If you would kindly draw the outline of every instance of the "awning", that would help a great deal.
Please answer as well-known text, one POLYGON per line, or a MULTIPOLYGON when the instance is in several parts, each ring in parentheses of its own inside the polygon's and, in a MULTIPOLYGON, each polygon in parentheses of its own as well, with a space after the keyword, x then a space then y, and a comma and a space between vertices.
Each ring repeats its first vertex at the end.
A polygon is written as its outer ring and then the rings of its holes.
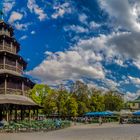
POLYGON ((109 116, 114 115, 114 113, 109 111, 106 111, 102 112, 88 112, 84 115, 87 116, 109 116))
POLYGON ((140 109, 139 111, 133 112, 133 115, 140 116, 140 109))

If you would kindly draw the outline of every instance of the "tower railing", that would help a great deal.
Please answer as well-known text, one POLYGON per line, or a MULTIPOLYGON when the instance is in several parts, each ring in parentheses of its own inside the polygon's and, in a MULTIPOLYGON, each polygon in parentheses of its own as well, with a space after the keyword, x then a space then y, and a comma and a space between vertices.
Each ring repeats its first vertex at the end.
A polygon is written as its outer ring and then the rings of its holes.
POLYGON ((0 64, 0 70, 8 70, 16 72, 22 74, 23 72, 23 70, 19 67, 14 66, 6 64, 4 65, 5 64, 0 64))
POLYGON ((10 45, 6 44, 3 46, 1 43, 0 45, 0 51, 6 51, 11 53, 16 54, 16 48, 14 47, 10 47, 10 45))
POLYGON ((0 35, 6 35, 10 37, 10 32, 2 30, 0 31, 0 35))
POLYGON ((23 91, 20 89, 6 88, 6 89, 3 87, 4 88, 0 87, 0 94, 5 94, 6 91, 6 94, 12 94, 19 95, 23 95, 28 97, 29 95, 28 96, 28 91, 23 91))

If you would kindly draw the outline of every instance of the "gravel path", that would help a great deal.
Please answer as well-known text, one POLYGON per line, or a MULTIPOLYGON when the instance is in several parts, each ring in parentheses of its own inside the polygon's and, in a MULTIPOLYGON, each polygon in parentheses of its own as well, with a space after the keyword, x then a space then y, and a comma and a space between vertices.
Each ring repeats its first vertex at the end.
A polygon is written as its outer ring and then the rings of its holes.
POLYGON ((104 124, 101 126, 100 126, 97 124, 81 125, 73 126, 69 128, 66 129, 49 132, 43 132, 25 133, 14 133, 0 134, 0 140, 140 140, 140 124, 133 125, 129 125, 125 124, 123 125, 115 124, 110 123, 112 124, 104 124))

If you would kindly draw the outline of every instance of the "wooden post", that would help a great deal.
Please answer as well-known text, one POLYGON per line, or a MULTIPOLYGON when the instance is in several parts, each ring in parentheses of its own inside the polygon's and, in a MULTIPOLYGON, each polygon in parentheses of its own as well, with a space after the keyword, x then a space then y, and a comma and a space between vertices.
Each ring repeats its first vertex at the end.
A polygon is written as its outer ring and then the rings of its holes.
POLYGON ((4 51, 5 42, 3 38, 3 49, 4 51))
POLYGON ((23 110, 21 108, 21 120, 23 120, 23 110))
POLYGON ((18 66, 17 61, 16 59, 16 72, 18 72, 18 67, 17 69, 18 66))
POLYGON ((0 110, 0 122, 2 119, 2 110, 0 110))
POLYGON ((29 122, 31 119, 31 110, 29 108, 29 122))
POLYGON ((6 58, 4 54, 4 61, 3 59, 4 68, 5 70, 6 58))
POLYGON ((10 45, 11 49, 11 52, 13 52, 13 48, 12 41, 10 45))
POLYGON ((8 108, 7 106, 6 113, 6 121, 9 122, 9 113, 8 108))
POLYGON ((15 122, 17 122, 17 109, 15 109, 15 122))
POLYGON ((31 110, 29 108, 29 123, 31 127, 31 110))
POLYGON ((7 92, 7 77, 5 77, 5 95, 7 92))
POLYGON ((12 109, 10 109, 10 120, 13 120, 12 115, 12 109))
POLYGON ((22 94, 25 95, 24 88, 24 82, 22 80, 22 94))
POLYGON ((38 119, 38 108, 37 110, 37 121, 38 119))

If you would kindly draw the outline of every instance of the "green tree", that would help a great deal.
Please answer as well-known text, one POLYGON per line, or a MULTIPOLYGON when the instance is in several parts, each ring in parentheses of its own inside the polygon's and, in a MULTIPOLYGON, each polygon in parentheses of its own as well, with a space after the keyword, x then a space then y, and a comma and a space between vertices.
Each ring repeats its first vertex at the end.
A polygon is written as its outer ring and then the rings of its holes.
POLYGON ((95 90, 91 91, 93 92, 90 99, 90 103, 91 111, 104 111, 105 107, 104 102, 104 96, 103 96, 101 91, 99 90, 95 90))
POLYGON ((68 116, 73 116, 74 117, 78 115, 77 111, 78 113, 78 103, 77 103, 75 98, 71 96, 69 96, 67 102, 66 101, 67 113, 68 116))
POLYGON ((30 92, 30 96, 33 100, 34 101, 38 104, 42 106, 43 106, 43 102, 45 98, 45 97, 51 90, 49 86, 48 85, 40 84, 36 84, 32 90, 30 92))
POLYGON ((44 100, 43 105, 44 103, 44 112, 48 115, 56 114, 58 112, 57 101, 58 96, 58 92, 54 90, 52 90, 52 91, 48 93, 44 100))
POLYGON ((119 111, 123 108, 124 104, 124 101, 121 95, 120 94, 113 91, 111 91, 107 92, 104 96, 104 98, 105 110, 115 111, 119 111))
POLYGON ((68 99, 69 93, 65 90, 58 90, 57 93, 58 91, 58 96, 56 102, 57 102, 58 114, 61 116, 66 116, 67 114, 67 110, 66 103, 68 99))
POLYGON ((72 95, 76 100, 78 104, 78 115, 80 116, 84 114, 84 113, 89 111, 90 107, 90 101, 89 94, 89 90, 87 85, 80 81, 76 81, 76 82, 73 86, 71 90, 72 91, 72 95))

